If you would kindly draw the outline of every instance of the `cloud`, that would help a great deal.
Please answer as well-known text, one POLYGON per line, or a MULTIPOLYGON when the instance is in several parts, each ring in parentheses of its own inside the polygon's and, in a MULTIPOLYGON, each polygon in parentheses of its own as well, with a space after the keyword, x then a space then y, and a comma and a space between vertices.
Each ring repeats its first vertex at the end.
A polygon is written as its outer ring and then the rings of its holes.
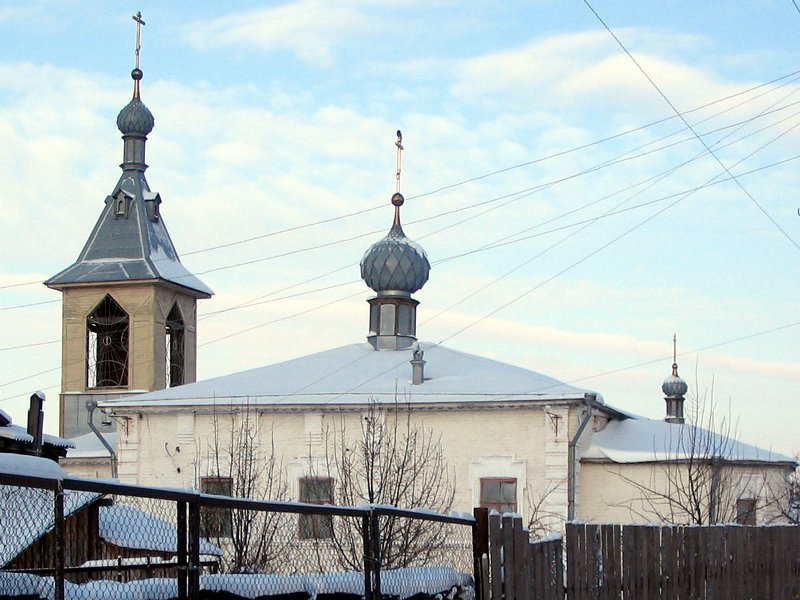
POLYGON ((321 66, 330 66, 335 60, 337 47, 345 40, 375 28, 379 17, 370 14, 357 2, 328 2, 324 0, 301 0, 272 8, 234 13, 209 21, 195 21, 187 27, 186 38, 197 48, 228 46, 238 46, 269 51, 290 51, 303 61, 321 66))
MULTIPOLYGON (((472 99, 477 102, 527 104, 541 109, 558 107, 562 111, 595 106, 598 111, 615 105, 617 111, 632 110, 649 104, 669 112, 651 85, 634 64, 611 39, 607 32, 594 30, 553 36, 530 41, 513 48, 462 61, 454 69, 456 78, 452 86, 453 95, 472 99)), ((627 29, 616 32, 622 39, 632 42, 630 47, 638 62, 663 89, 691 105, 699 99, 722 94, 731 88, 722 84, 700 68, 681 62, 676 56, 683 50, 692 50, 704 45, 704 40, 698 37, 638 29, 627 29), (659 53, 669 54, 670 60, 662 58, 659 53)))

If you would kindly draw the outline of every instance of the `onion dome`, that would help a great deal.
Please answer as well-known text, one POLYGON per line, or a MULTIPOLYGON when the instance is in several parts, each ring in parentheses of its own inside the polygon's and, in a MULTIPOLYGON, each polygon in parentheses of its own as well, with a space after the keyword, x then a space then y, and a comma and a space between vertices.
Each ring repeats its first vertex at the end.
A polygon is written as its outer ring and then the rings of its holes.
POLYGON ((137 68, 132 71, 131 76, 134 81, 134 94, 132 99, 120 112, 117 118, 117 126, 123 135, 146 136, 151 132, 154 126, 154 118, 152 114, 139 97, 139 82, 142 78, 143 74, 141 70, 137 68))
POLYGON ((673 363, 672 370, 672 374, 665 379, 661 387, 662 391, 666 397, 683 397, 688 390, 688 385, 678 374, 678 370, 677 363, 673 363))
POLYGON ((399 208, 404 202, 403 196, 398 191, 392 198, 392 203, 395 207, 395 220, 386 237, 371 246, 367 251, 361 261, 361 276, 365 283, 377 293, 388 292, 413 293, 422 288, 429 278, 430 264, 424 249, 418 244, 406 237, 401 226, 399 216, 399 208))

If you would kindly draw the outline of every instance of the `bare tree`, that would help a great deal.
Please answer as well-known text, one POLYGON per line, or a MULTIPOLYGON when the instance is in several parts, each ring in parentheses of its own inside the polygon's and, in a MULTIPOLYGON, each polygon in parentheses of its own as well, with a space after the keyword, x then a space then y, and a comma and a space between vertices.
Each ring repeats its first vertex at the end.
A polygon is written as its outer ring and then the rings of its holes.
POLYGON ((776 499, 769 491, 770 467, 764 461, 741 455, 736 429, 728 414, 720 417, 713 399, 713 380, 712 386, 692 398, 687 423, 669 424, 669 437, 662 441, 663 447, 654 447, 653 468, 647 481, 621 473, 620 477, 635 490, 634 497, 623 503, 632 513, 654 522, 703 525, 734 522, 755 523, 756 510, 762 510, 775 503, 776 499))
POLYGON ((800 455, 796 454, 794 459, 795 463, 795 468, 781 481, 776 484, 771 486, 770 490, 777 500, 776 504, 777 508, 773 521, 779 523, 800 524, 800 455))
MULTIPOLYGON (((410 409, 396 403, 385 407, 371 400, 356 432, 349 431, 343 413, 336 427, 325 432, 324 466, 327 476, 334 481, 335 497, 337 504, 355 506, 366 504, 395 506, 400 508, 417 509, 426 508, 443 514, 451 509, 455 492, 454 482, 438 436, 431 429, 412 423, 410 409)), ((428 563, 444 550, 447 524, 423 520, 384 516, 379 519, 380 548, 382 568, 398 568, 428 563)), ((362 521, 339 519, 332 522, 330 534, 340 565, 345 568, 360 569, 363 564, 363 549, 361 541, 364 534, 362 521)))
POLYGON ((542 492, 538 494, 529 485, 526 491, 527 503, 529 516, 527 526, 531 540, 535 540, 559 533, 563 530, 563 514, 559 512, 548 509, 548 503, 551 496, 563 490, 567 484, 567 479, 549 483, 542 492))
MULTIPOLYGON (((284 501, 289 499, 289 491, 282 463, 276 456, 273 438, 265 449, 260 442, 259 415, 247 406, 242 410, 222 414, 215 412, 213 416, 213 432, 208 441, 200 478, 201 490, 213 494, 260 500, 284 501)), ((224 549, 223 568, 228 572, 276 571, 286 559, 286 548, 289 542, 286 532, 288 518, 280 513, 239 509, 203 507, 202 526, 205 535, 224 549)))

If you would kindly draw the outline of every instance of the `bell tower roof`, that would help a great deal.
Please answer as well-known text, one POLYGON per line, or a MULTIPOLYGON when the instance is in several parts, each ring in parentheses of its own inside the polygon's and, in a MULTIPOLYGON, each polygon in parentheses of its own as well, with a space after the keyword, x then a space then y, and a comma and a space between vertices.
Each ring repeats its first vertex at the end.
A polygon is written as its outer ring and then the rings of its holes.
POLYGON ((153 115, 141 100, 140 85, 143 74, 139 67, 140 29, 144 23, 139 12, 133 19, 137 22, 136 63, 131 75, 134 82, 133 98, 119 113, 117 125, 122 133, 124 152, 121 175, 111 194, 106 197, 104 208, 76 262, 44 282, 48 287, 59 289, 71 285, 150 280, 162 280, 182 287, 189 293, 199 298, 208 298, 213 291, 183 266, 168 232, 160 210, 161 194, 151 191, 143 172, 148 168, 144 161, 146 137, 154 127, 153 115))

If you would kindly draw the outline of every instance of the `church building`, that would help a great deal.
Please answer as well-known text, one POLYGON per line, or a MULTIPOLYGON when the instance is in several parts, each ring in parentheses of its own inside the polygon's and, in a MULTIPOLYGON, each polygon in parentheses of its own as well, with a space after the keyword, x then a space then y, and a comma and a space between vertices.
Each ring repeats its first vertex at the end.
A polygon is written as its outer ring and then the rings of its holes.
MULTIPOLYGON (((111 441, 114 471, 124 483, 192 488, 219 494, 233 491, 233 480, 212 470, 212 463, 230 461, 233 453, 214 444, 222 428, 247 428, 256 457, 277 459, 289 499, 337 503, 337 473, 329 468, 330 437, 345 430, 358 438, 365 420, 392 413, 407 415, 411 427, 425 428, 441 447, 454 493, 450 508, 466 512, 477 506, 519 513, 538 531, 558 530, 567 519, 627 522, 660 520, 646 494, 670 483, 664 464, 684 470, 689 464, 720 465, 746 475, 732 480, 725 494, 710 495, 718 513, 764 522, 771 518, 778 487, 795 465, 791 459, 726 438, 721 444, 712 433, 684 422, 683 403, 687 388, 674 367, 663 388, 667 406, 665 421, 644 420, 607 404, 599 392, 581 389, 531 370, 420 340, 416 327, 419 304, 413 295, 428 282, 431 267, 424 249, 407 237, 400 222, 404 198, 398 186, 391 200, 393 213, 388 234, 368 248, 361 261, 361 278, 374 292, 364 313, 366 340, 354 331, 353 343, 276 364, 196 382, 196 301, 212 296, 211 290, 183 267, 166 229, 159 194, 152 192, 145 178, 145 143, 155 121, 139 95, 142 72, 136 65, 133 98, 116 119, 124 142, 123 172, 76 262, 45 283, 63 294, 61 436, 92 435, 103 426, 89 421, 96 405, 117 430, 111 441), (700 432, 714 443, 692 442, 700 432)), ((692 520, 672 507, 675 523, 692 520)), ((717 486, 721 477, 711 478, 702 485, 717 486)), ((398 131, 397 152, 403 151, 398 131)))

